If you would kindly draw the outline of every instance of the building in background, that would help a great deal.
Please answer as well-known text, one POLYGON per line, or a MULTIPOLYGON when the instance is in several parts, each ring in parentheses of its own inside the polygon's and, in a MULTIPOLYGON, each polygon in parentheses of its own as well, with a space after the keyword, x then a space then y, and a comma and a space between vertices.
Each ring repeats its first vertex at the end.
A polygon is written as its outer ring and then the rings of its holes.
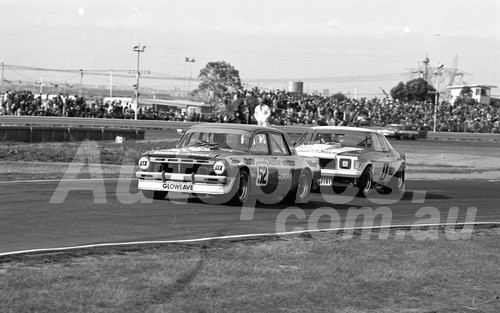
POLYGON ((448 86, 447 88, 450 92, 450 96, 451 98, 450 103, 455 103, 456 99, 461 95, 462 91, 466 88, 470 88, 472 97, 474 99, 481 104, 492 104, 491 89, 493 88, 497 88, 496 86, 479 84, 473 85, 462 85, 448 86))
POLYGON ((300 81, 290 81, 288 85, 288 91, 291 92, 295 92, 301 94, 303 93, 304 83, 300 81))

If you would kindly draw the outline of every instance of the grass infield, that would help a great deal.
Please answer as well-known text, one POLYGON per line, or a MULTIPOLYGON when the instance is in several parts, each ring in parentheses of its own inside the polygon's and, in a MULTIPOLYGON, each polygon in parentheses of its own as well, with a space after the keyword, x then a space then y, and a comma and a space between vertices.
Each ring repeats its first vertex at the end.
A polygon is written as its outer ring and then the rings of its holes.
POLYGON ((262 238, 239 241, 217 241, 195 244, 174 244, 77 250, 73 252, 6 257, 0 260, 0 306, 3 312, 493 312, 498 312, 500 307, 500 283, 498 272, 500 249, 500 228, 494 227, 476 228, 469 240, 447 240, 443 234, 454 230, 437 229, 441 233, 438 240, 419 240, 408 236, 398 240, 393 230, 388 240, 380 240, 375 230, 370 239, 363 239, 358 235, 345 241, 340 233, 303 234, 299 236, 262 238))

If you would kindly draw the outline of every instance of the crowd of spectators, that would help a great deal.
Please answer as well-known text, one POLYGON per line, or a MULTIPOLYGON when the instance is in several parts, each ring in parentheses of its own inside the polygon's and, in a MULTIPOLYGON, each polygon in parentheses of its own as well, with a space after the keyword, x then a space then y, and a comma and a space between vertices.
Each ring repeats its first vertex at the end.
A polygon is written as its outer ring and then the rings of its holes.
MULTIPOLYGON (((176 110, 161 111, 150 108, 140 108, 137 114, 137 119, 152 119, 157 120, 256 124, 253 114, 253 110, 260 100, 264 100, 271 110, 268 125, 330 125, 353 126, 384 126, 388 124, 400 124, 411 125, 414 129, 424 131, 433 130, 434 120, 434 105, 431 101, 421 102, 405 102, 393 101, 387 98, 357 99, 342 97, 302 94, 283 91, 262 91, 256 89, 224 94, 214 104, 217 113, 203 114, 194 112, 189 114, 184 111, 176 110)), ((136 116, 130 104, 117 101, 104 103, 101 99, 90 101, 81 97, 64 95, 50 96, 36 95, 29 91, 18 92, 10 91, 4 95, 0 109, 0 115, 60 116, 71 117, 132 119, 136 116)), ((491 133, 500 133, 500 110, 498 106, 467 102, 451 104, 443 100, 438 107, 436 117, 436 131, 491 133)))
POLYGON ((134 118, 134 112, 128 103, 122 103, 118 101, 105 103, 100 99, 89 101, 82 97, 59 94, 57 95, 37 95, 29 91, 16 92, 12 91, 8 91, 4 95, 0 109, 0 115, 35 116, 54 116, 75 117, 98 118, 134 118))

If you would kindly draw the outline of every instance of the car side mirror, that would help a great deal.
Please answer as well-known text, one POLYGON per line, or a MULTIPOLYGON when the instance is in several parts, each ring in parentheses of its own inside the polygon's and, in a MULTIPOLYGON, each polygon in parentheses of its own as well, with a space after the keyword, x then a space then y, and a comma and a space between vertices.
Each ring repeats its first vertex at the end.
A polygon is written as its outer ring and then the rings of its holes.
POLYGON ((184 134, 184 130, 182 129, 177 129, 176 132, 177 130, 177 134, 182 135, 184 134))

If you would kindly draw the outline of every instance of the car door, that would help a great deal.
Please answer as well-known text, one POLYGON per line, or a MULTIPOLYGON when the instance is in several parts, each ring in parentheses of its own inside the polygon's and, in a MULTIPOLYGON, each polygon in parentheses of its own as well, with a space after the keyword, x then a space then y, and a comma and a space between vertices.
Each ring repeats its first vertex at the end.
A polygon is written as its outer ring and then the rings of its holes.
POLYGON ((254 135, 251 149, 251 153, 255 158, 256 173, 255 178, 252 183, 265 194, 270 194, 276 189, 278 177, 278 171, 276 167, 276 159, 272 158, 269 142, 268 132, 260 131, 254 135))
POLYGON ((299 177, 301 168, 298 155, 292 153, 284 134, 276 132, 269 132, 271 153, 271 157, 274 167, 277 171, 278 187, 281 195, 285 195, 293 186, 293 182, 297 182, 299 177))
POLYGON ((387 154, 387 159, 388 165, 386 181, 390 180, 396 174, 399 169, 402 160, 398 152, 393 149, 388 141, 384 136, 381 136, 380 141, 384 150, 387 154))
POLYGON ((372 133, 372 140, 374 157, 372 161, 373 167, 373 180, 380 184, 386 185, 391 177, 390 172, 391 166, 394 162, 394 156, 390 152, 389 147, 385 144, 384 139, 381 134, 376 133, 372 133))

